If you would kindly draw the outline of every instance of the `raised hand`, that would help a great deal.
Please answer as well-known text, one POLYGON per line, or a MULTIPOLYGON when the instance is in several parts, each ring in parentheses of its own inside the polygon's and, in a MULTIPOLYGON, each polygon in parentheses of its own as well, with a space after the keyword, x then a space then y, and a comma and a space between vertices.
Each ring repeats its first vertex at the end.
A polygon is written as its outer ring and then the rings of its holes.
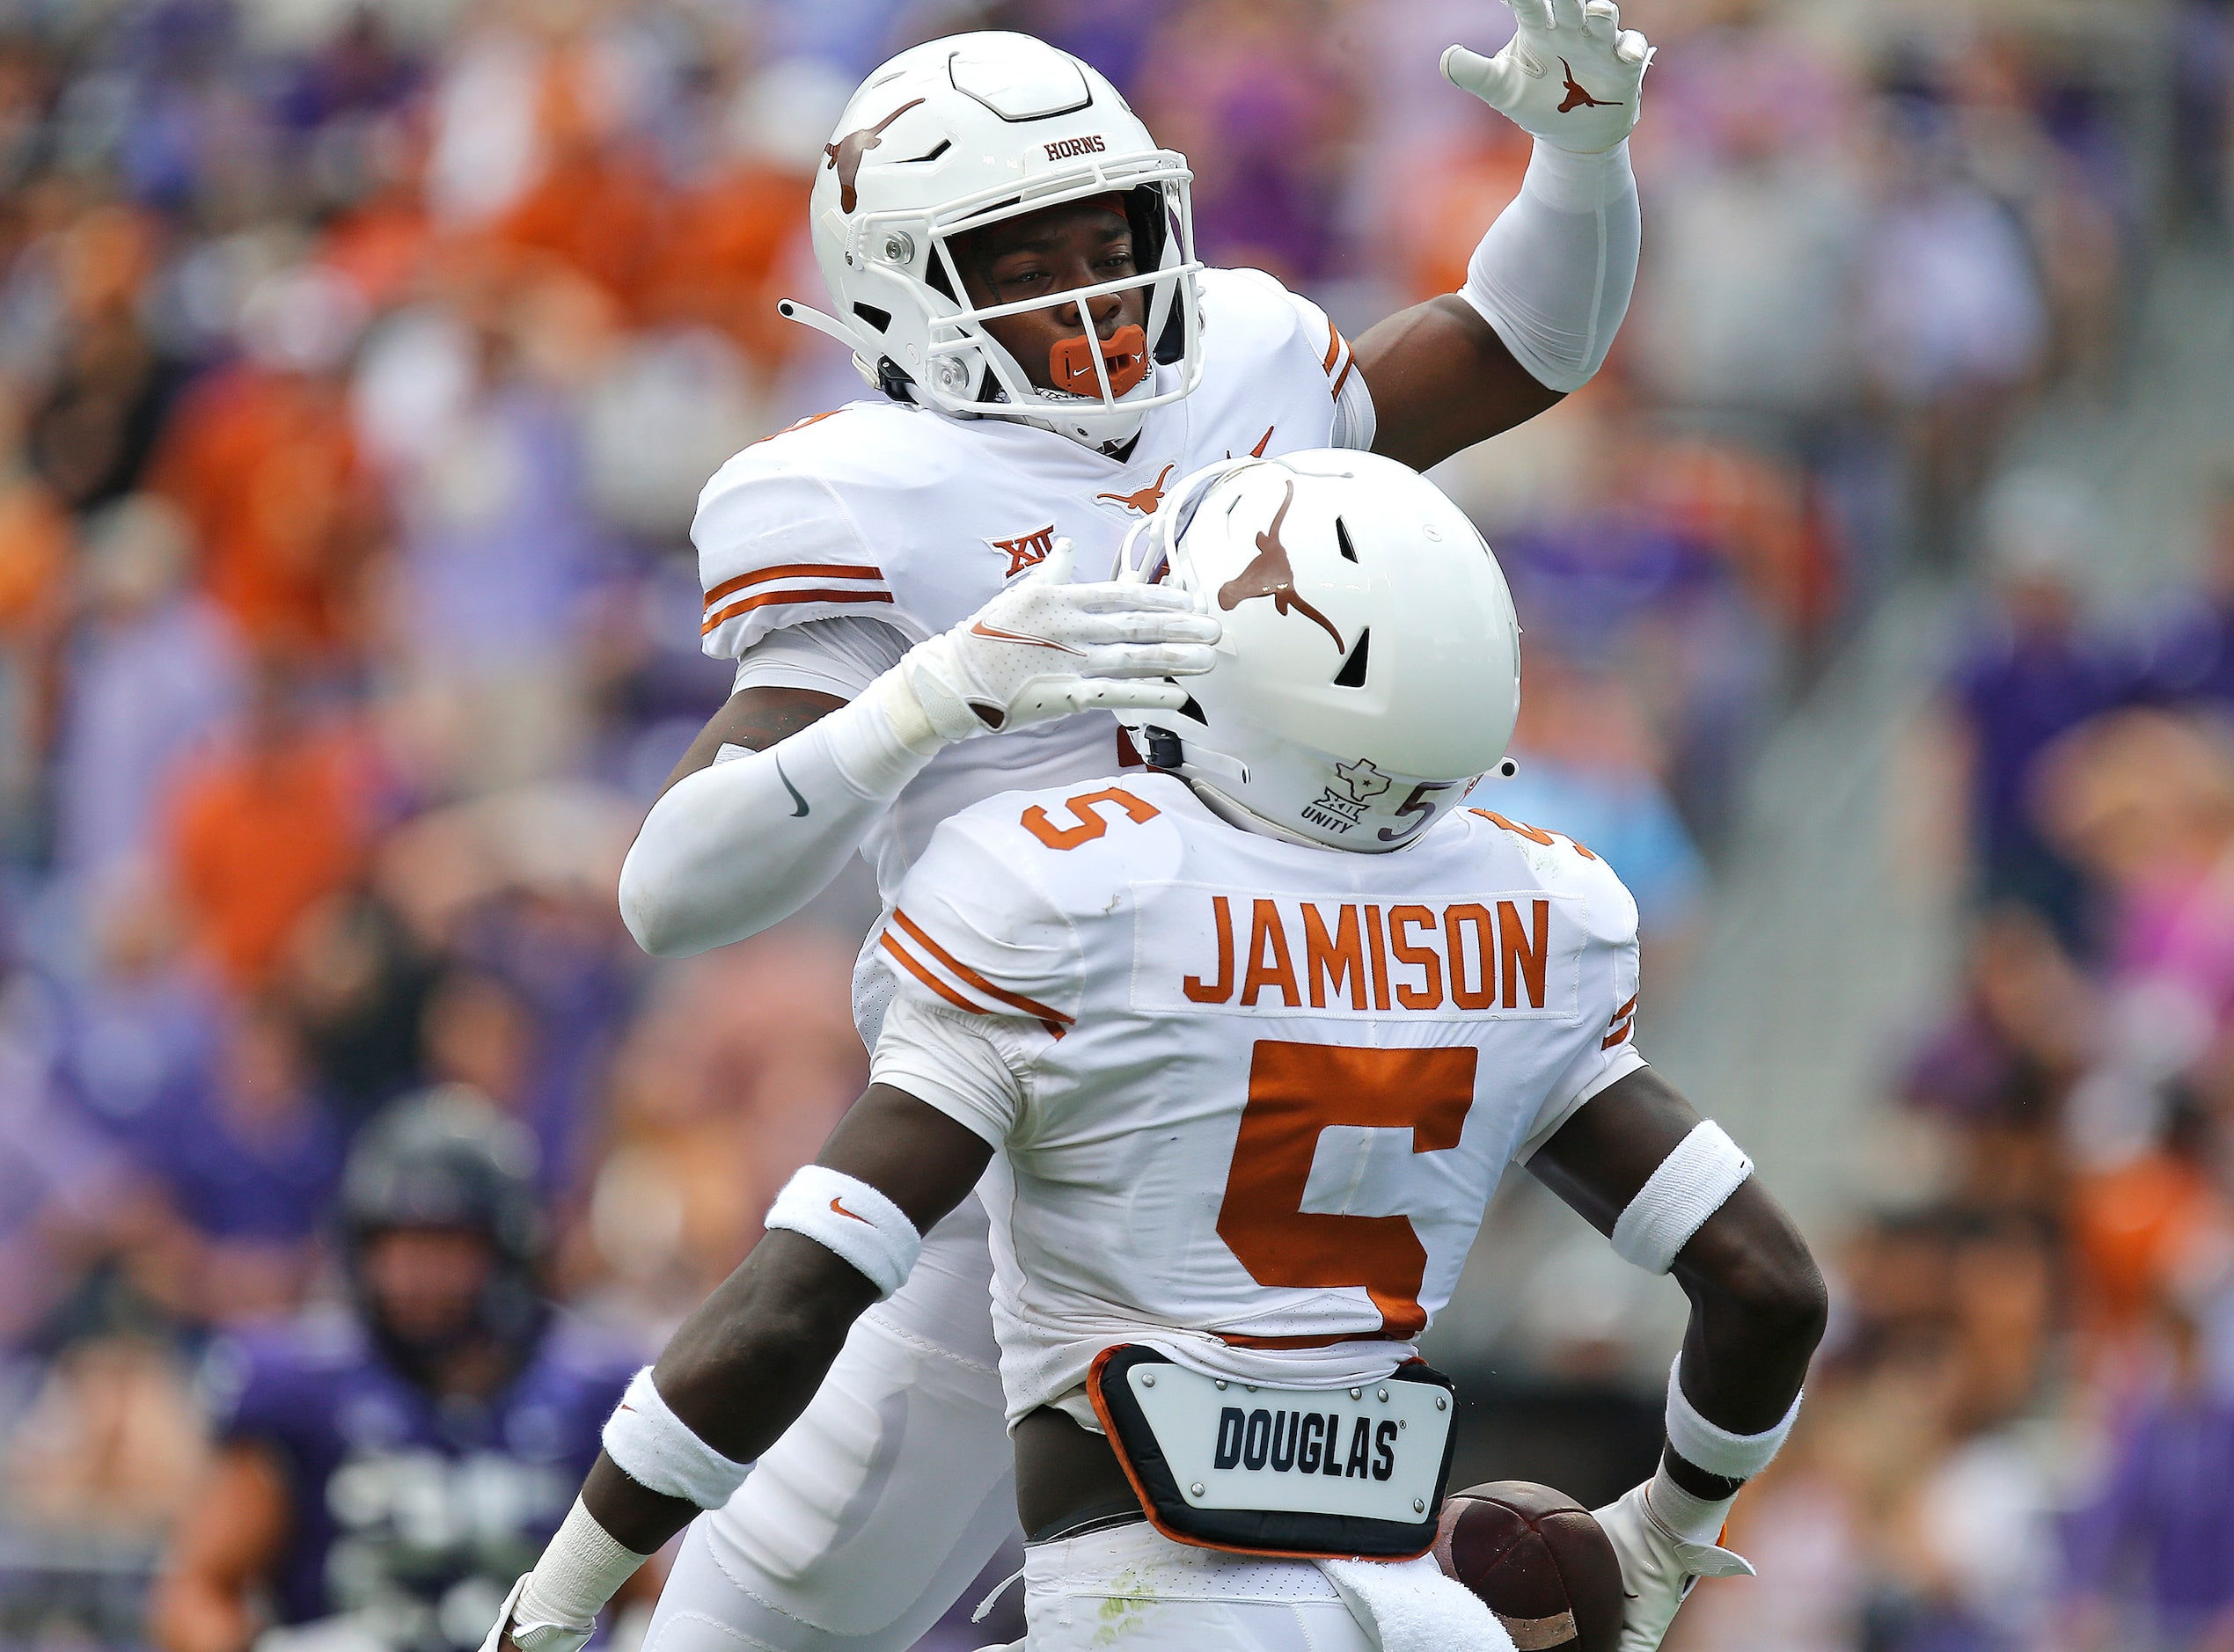
POLYGON ((1445 77, 1500 112, 1533 135, 1577 153, 1594 153, 1611 149, 1629 135, 1640 113, 1641 81, 1655 50, 1637 31, 1622 29, 1615 0, 1507 0, 1519 22, 1515 35, 1493 58, 1454 44, 1440 60, 1445 77))
POLYGON ((1171 587, 1115 581, 1071 583, 1074 548, 1068 538, 1058 538, 1036 568, 995 596, 967 621, 909 651, 900 669, 935 731, 948 742, 1030 724, 1088 709, 1176 710, 1186 702, 1186 691, 1164 678, 1208 672, 1221 628, 1216 618, 1198 610, 1194 597, 1171 587))

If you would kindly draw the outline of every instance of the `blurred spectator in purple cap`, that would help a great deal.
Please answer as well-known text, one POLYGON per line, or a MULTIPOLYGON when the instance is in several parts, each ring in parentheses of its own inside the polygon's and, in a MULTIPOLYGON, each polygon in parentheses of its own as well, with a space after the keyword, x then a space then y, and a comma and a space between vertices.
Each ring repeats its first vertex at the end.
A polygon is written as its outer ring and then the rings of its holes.
POLYGON ((1976 626, 1946 684, 1945 727, 1961 778, 1976 895, 1987 903, 2006 901, 2030 906, 2048 919, 2067 944, 2090 951, 2081 881, 2068 859, 2042 837, 2034 818, 2032 794, 2038 757, 2057 736, 2129 698, 2135 687, 2135 665, 2085 623, 2077 577, 2080 563, 2101 546, 2106 530, 2084 485, 2048 472, 2025 472, 1999 484, 1985 511, 1988 559, 1994 579, 1992 607, 1976 626))
POLYGON ((181 1084, 128 1133, 128 1146, 147 1176, 164 1191, 177 1227, 146 1253, 146 1264, 162 1276, 166 1296, 194 1319, 221 1325, 271 1317, 298 1306, 317 1257, 317 1242, 339 1177, 344 1141, 332 1117, 311 1088, 311 1073, 299 1030, 280 1005, 252 999, 227 1016, 221 1043, 209 1069, 181 1084))

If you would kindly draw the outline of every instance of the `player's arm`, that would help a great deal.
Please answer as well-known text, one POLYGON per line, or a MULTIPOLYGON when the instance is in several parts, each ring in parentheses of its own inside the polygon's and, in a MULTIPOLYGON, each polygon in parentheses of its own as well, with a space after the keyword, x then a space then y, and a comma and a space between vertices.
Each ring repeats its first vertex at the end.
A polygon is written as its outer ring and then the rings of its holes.
POLYGON ((1453 46, 1442 60, 1446 76, 1533 135, 1535 149, 1519 195, 1490 227, 1470 260, 1465 287, 1384 319, 1356 341, 1354 363, 1370 394, 1374 422, 1373 450, 1422 469, 1533 417, 1589 380, 1602 363, 1631 297, 1642 233, 1637 195, 1627 146, 1651 50, 1641 33, 1622 30, 1613 0, 1510 0, 1519 25, 1512 41, 1493 59, 1453 46))
POLYGON ((286 1481, 268 1447, 238 1440, 221 1447, 194 1501, 193 1517, 180 1521, 154 1589, 149 1607, 149 1636, 165 1652, 244 1652, 260 1628, 252 1601, 275 1570, 283 1549, 291 1509, 286 1481))
POLYGON ((1668 1390, 1668 1442, 1655 1478, 1599 1514, 1620 1553, 1632 1603, 1621 1652, 1656 1648, 1692 1576, 1751 1569, 1716 1545, 1728 1509, 1744 1481, 1767 1465, 1793 1422, 1806 1367, 1825 1327, 1827 1295, 1802 1236, 1732 1144, 1649 1068, 1638 1067, 1585 1103, 1529 1160, 1529 1171, 1611 1239, 1625 1258, 1656 1272, 1672 1272, 1691 1301, 1690 1320, 1668 1390))
POLYGON ((1073 585, 1070 542, 1060 540, 1042 564, 952 631, 917 646, 851 701, 801 689, 749 688, 739 692, 699 736, 642 826, 620 875, 620 911, 636 940, 655 955, 685 955, 742 939, 788 917, 830 883, 902 790, 947 743, 1090 708, 1178 708, 1186 697, 1168 678, 1208 670, 1220 625, 1169 588, 1110 581, 1073 585), (724 746, 743 749, 722 762, 724 746))
POLYGON ((798 1173, 769 1214, 769 1231, 738 1268, 679 1327, 654 1366, 638 1376, 605 1431, 604 1444, 575 1506, 533 1570, 518 1582, 492 1635, 529 1652, 578 1652, 604 1604, 646 1559, 703 1509, 725 1503, 747 1469, 807 1407, 861 1312, 904 1283, 926 1232, 971 1193, 992 1152, 985 1137, 893 1085, 874 1083, 836 1128, 815 1165, 798 1173))
POLYGON ((844 698, 809 689, 783 686, 750 686, 737 691, 706 724, 672 770, 662 789, 662 796, 687 777, 714 765, 726 746, 749 752, 761 752, 849 704, 844 698))

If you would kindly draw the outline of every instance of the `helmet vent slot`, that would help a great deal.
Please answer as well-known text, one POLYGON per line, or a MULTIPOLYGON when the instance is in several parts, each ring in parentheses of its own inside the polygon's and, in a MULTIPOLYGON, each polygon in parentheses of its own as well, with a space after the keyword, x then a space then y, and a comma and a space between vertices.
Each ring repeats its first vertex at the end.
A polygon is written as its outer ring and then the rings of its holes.
POLYGON ((881 333, 889 331, 892 318, 890 311, 856 301, 852 307, 853 313, 881 333))
MULTIPOLYGON (((1346 523, 1338 515, 1336 519, 1336 530, 1338 552, 1344 559, 1356 565, 1359 560, 1347 530, 1346 523)), ((1360 656, 1362 653, 1363 644, 1362 638, 1359 646, 1360 656)))
POLYGON ((951 139, 941 139, 938 144, 923 155, 902 159, 892 163, 896 164, 909 164, 927 163, 937 159, 951 148, 951 139))
POLYGON ((1355 689, 1365 687, 1368 666, 1370 628, 1360 630, 1357 643, 1333 681, 1336 686, 1355 689))
POLYGON ((1207 728, 1208 725, 1207 717, 1196 699, 1190 695, 1177 711, 1177 714, 1190 718, 1207 728))

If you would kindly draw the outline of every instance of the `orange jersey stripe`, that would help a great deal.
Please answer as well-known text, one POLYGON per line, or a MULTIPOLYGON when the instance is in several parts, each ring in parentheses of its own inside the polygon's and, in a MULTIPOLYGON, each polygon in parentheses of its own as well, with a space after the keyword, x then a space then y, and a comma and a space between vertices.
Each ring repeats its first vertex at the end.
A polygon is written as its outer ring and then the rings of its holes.
POLYGON ((921 982, 950 1003, 971 1013, 985 1014, 989 1012, 971 1002, 939 979, 905 951, 888 931, 880 939, 880 945, 921 982))
POLYGON ((1333 374, 1335 363, 1346 343, 1338 330, 1329 323, 1329 342, 1322 364, 1322 369, 1329 376, 1333 374))
POLYGON ((1354 352, 1344 364, 1341 373, 1335 382, 1331 391, 1332 398, 1337 401, 1355 365, 1354 352))
POLYGON ((882 570, 875 567, 827 564, 797 564, 778 566, 745 574, 723 581, 707 592, 703 605, 710 609, 735 592, 751 586, 782 579, 799 578, 883 581, 882 570))
POLYGON ((707 634, 729 620, 755 609, 769 605, 820 603, 892 603, 895 597, 888 591, 818 588, 815 589, 771 591, 743 598, 709 616, 701 625, 701 635, 707 634))
POLYGON ((900 909, 894 909, 893 918, 907 933, 954 974, 992 998, 1036 1018, 1053 1027, 1069 1024, 1073 1018, 1022 995, 1001 988, 949 954, 900 909))

